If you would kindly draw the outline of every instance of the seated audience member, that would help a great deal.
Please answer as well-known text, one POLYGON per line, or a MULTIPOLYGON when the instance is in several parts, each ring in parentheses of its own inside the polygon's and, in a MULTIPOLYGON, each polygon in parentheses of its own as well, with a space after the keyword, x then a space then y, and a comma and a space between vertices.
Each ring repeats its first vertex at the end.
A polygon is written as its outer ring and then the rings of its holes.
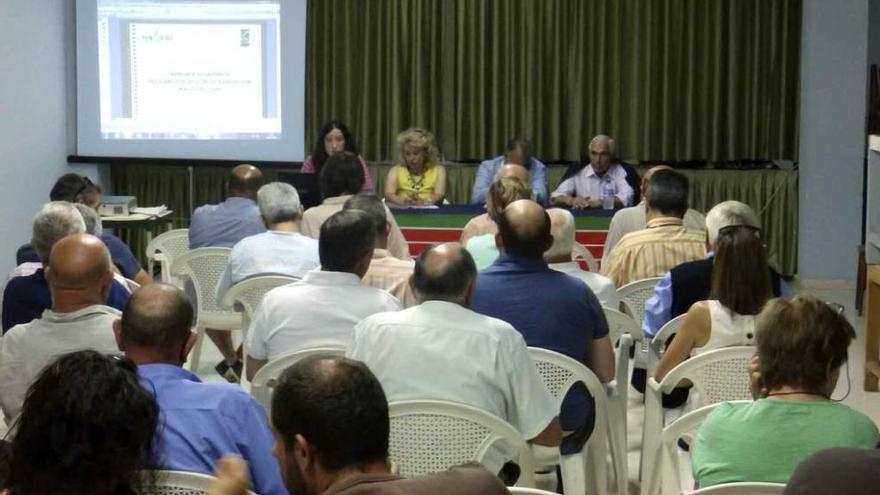
MULTIPOLYGON (((205 247, 220 247, 233 248, 241 239, 266 232, 256 200, 258 190, 263 184, 263 176, 260 170, 252 165, 244 164, 235 167, 231 170, 228 178, 226 199, 221 203, 214 205, 204 205, 194 209, 189 228, 189 244, 190 250, 205 247)), ((235 349, 230 332, 208 328, 205 332, 221 353, 224 359, 215 368, 218 374, 231 382, 239 381, 243 367, 240 352, 235 349)), ((186 291, 189 298, 195 303, 195 292, 191 282, 187 282, 186 291)))
POLYGON ((198 336, 190 331, 193 321, 193 310, 183 292, 173 286, 164 284, 151 284, 136 291, 119 320, 114 323, 115 336, 120 350, 137 365, 137 372, 145 389, 155 397, 161 411, 160 425, 157 431, 158 469, 172 470, 212 474, 214 463, 224 455, 233 454, 249 461, 250 477, 257 493, 286 495, 279 469, 271 454, 273 438, 267 422, 266 413, 256 400, 237 385, 225 383, 202 383, 198 376, 182 368, 198 336))
POLYGON ((154 440, 160 412, 155 401, 139 384, 134 365, 127 360, 110 358, 93 351, 84 350, 63 355, 54 360, 41 371, 28 391, 12 441, 8 479, 5 487, 8 494, 110 495, 150 493, 150 476, 143 476, 142 470, 149 469, 155 464, 154 440))
MULTIPOLYGON (((45 204, 35 216, 33 223, 33 233, 31 243, 42 260, 43 266, 29 274, 11 278, 4 289, 3 298, 2 325, 4 334, 15 326, 28 323, 42 316, 44 312, 53 306, 52 299, 44 268, 48 263, 51 250, 57 242, 68 235, 81 234, 85 231, 85 224, 82 216, 73 204, 59 201, 45 204)), ((124 306, 130 295, 126 287, 121 283, 114 281, 111 274, 110 291, 100 303, 121 310, 124 306)))
POLYGON ((725 226, 717 234, 710 292, 707 300, 695 303, 687 313, 674 338, 659 362, 654 376, 658 382, 672 369, 690 356, 724 347, 740 345, 754 345, 755 317, 772 295, 770 272, 759 229, 745 223, 725 226))
MULTIPOLYGON (((761 228, 758 218, 749 206, 737 201, 725 201, 712 208, 707 214, 706 221, 709 248, 713 250, 706 258, 680 264, 665 274, 655 287, 652 297, 646 302, 643 330, 646 336, 652 337, 670 320, 688 311, 693 304, 710 298, 715 254, 720 231, 725 228, 739 225, 757 230, 761 228)), ((780 276, 773 270, 769 268, 773 297, 780 297, 780 276)))
MULTIPOLYGON (((550 218, 541 206, 530 200, 518 200, 507 206, 498 220, 499 233, 496 238, 502 253, 491 266, 480 272, 475 289, 473 307, 476 312, 506 321, 522 334, 527 345, 547 349, 564 354, 586 365, 603 384, 612 381, 614 373, 614 356, 608 333, 608 326, 600 303, 588 286, 579 280, 548 267, 542 255, 552 244, 550 218)), ((564 431, 574 431, 583 428, 591 432, 594 419, 593 400, 579 383, 568 395, 562 405, 560 420, 564 431)))
MULTIPOLYGON (((100 238, 110 252, 111 258, 111 262, 113 262, 113 257, 112 250, 105 238, 104 240, 102 223, 97 211, 81 203, 74 203, 74 205, 81 215, 84 221, 85 227, 85 233, 100 238)), ((119 271, 115 265, 111 267, 114 271, 114 280, 117 282, 130 293, 131 290, 125 277, 119 271)), ((34 272, 43 265, 37 263, 35 264, 24 264, 35 266, 29 274, 34 272)), ((120 243, 123 241, 116 239, 120 243)), ((147 283, 152 281, 151 279, 147 283)))
POLYGON ((495 242, 495 237, 498 231, 497 221, 506 206, 516 200, 531 198, 531 193, 524 182, 512 177, 502 177, 492 182, 486 202, 487 212, 471 219, 463 229, 460 243, 467 249, 474 259, 478 270, 484 269, 492 264, 498 256, 499 252, 495 242))
POLYGON ((550 218, 553 243, 550 248, 545 251, 543 256, 548 265, 552 269, 582 280, 596 296, 603 307, 618 309, 620 302, 618 294, 613 282, 603 275, 582 270, 578 262, 573 260, 572 251, 576 242, 575 237, 575 220, 571 212, 563 209, 554 208, 546 211, 550 218))
POLYGON ((352 134, 345 124, 337 120, 331 120, 323 125, 319 131, 319 135, 311 153, 302 164, 301 173, 320 175, 323 167, 329 157, 344 151, 356 155, 363 171, 364 177, 363 191, 373 191, 373 181, 366 163, 362 156, 358 154, 356 142, 352 134))
POLYGON ((591 140, 589 146, 589 153, 590 163, 575 175, 563 180, 551 195, 551 204, 578 209, 589 208, 601 208, 603 204, 603 191, 607 186, 613 192, 614 200, 614 207, 618 208, 631 205, 634 197, 634 191, 627 181, 627 172, 614 156, 614 140, 604 135, 598 135, 591 140))
POLYGON ((440 164, 439 152, 432 133, 426 130, 418 128, 410 128, 400 134, 397 138, 400 156, 398 163, 389 170, 386 180, 385 199, 392 204, 421 206, 438 204, 442 202, 446 194, 447 178, 445 167, 440 164))
MULTIPOLYGON (((362 190, 363 178, 362 171, 358 165, 356 155, 346 152, 342 152, 334 155, 328 159, 320 174, 320 187, 323 200, 322 204, 308 209, 304 213, 301 226, 302 233, 314 239, 318 239, 322 224, 332 215, 341 210, 348 199, 362 190)), ((391 225, 391 230, 388 241, 388 251, 396 258, 406 260, 410 259, 408 244, 391 212, 386 209, 388 220, 391 225)))
POLYGON ((370 266, 375 242, 376 228, 369 215, 363 211, 347 210, 334 213, 321 227, 319 246, 321 268, 308 272, 302 281, 271 290, 264 297, 256 311, 247 336, 248 363, 247 370, 249 379, 267 362, 282 355, 314 347, 344 347, 350 342, 353 327, 364 318, 375 313, 400 310, 400 302, 386 291, 367 286, 361 280, 370 266))
MULTIPOLYGON (((101 202, 101 187, 95 184, 86 176, 70 173, 64 175, 58 179, 50 192, 50 201, 65 201, 86 206, 97 215, 97 209, 101 202)), ((152 281, 151 275, 146 273, 140 265, 137 259, 126 244, 119 238, 111 234, 100 232, 97 236, 104 242, 110 252, 112 262, 121 275, 142 285, 152 281)), ((17 264, 29 262, 39 262, 39 257, 31 245, 27 244, 19 248, 17 255, 17 264)), ((99 224, 96 231, 102 231, 99 224)), ((93 233, 92 229, 88 229, 88 233, 93 233)), ((86 218, 87 224, 90 219, 86 218)))
MULTIPOLYGON (((283 478, 290 493, 301 495, 507 495, 507 490, 497 478, 475 463, 454 467, 444 472, 405 479, 392 474, 388 457, 390 428, 388 401, 378 380, 363 363, 343 358, 316 356, 299 361, 282 374, 273 394, 271 412, 272 422, 276 435, 275 454, 282 469, 283 478)), ((246 483, 242 462, 225 459, 218 468, 219 479, 212 488, 211 495, 245 495, 246 483)))
POLYGON ((294 187, 286 183, 274 182, 262 186, 258 191, 257 200, 261 216, 266 227, 266 232, 247 237, 235 244, 230 255, 229 263, 220 278, 216 293, 217 299, 221 300, 230 287, 247 278, 259 275, 285 275, 301 278, 309 271, 319 266, 318 242, 300 233, 300 221, 303 213, 298 194, 294 187))
POLYGON ((836 447, 874 448, 880 439, 877 428, 867 416, 829 398, 838 380, 841 367, 847 359, 847 350, 856 333, 844 316, 816 298, 796 295, 792 300, 772 299, 757 317, 756 329, 758 372, 752 374, 752 387, 757 400, 746 404, 721 403, 707 418, 698 432, 692 454, 695 479, 701 487, 733 482, 767 482, 786 483, 798 464, 812 454, 824 449, 836 447))
MULTIPOLYGON (((602 264, 606 262, 608 254, 624 235, 647 228, 647 223, 645 203, 643 199, 640 203, 617 211, 612 218, 604 246, 602 264)), ((700 212, 689 208, 682 219, 685 226, 696 229, 706 229, 705 218, 700 212)), ((647 170, 641 178, 641 192, 642 198, 646 197, 650 184, 651 175, 658 170, 673 170, 668 165, 658 165, 647 170)))
MULTIPOLYGON (((460 245, 451 243, 432 247, 418 257, 412 283, 421 304, 399 312, 375 314, 356 325, 346 356, 366 363, 382 384, 389 401, 429 399, 459 402, 484 410, 508 421, 527 439, 538 444, 554 446, 559 444, 562 436, 553 397, 547 391, 529 354, 523 337, 508 323, 476 313, 470 309, 477 272, 471 256, 460 245)), ((487 461, 487 468, 498 473, 503 463, 502 453, 496 450, 487 461)))
POLYGON ((39 372, 54 357, 73 350, 92 349, 108 354, 117 353, 112 333, 113 322, 121 315, 119 311, 105 305, 113 280, 109 255, 101 240, 86 234, 75 234, 60 240, 53 247, 45 273, 52 296, 51 308, 42 313, 41 318, 13 327, 0 341, 0 405, 8 417, 14 417, 20 408, 28 387, 39 372))
POLYGON ((835 448, 821 451, 809 457, 799 465, 789 480, 783 493, 785 495, 833 495, 837 494, 856 495, 875 495, 880 485, 880 449, 835 448))
POLYGON ((685 176, 672 170, 658 170, 651 176, 651 183, 646 200, 646 217, 648 221, 645 229, 625 235, 607 256, 607 261, 602 267, 603 273, 614 281, 615 285, 619 288, 631 282, 652 277, 659 277, 681 263, 705 258, 706 252, 706 234, 704 230, 690 228, 683 225, 683 217, 688 208, 688 182, 685 176))
POLYGON ((500 169, 504 164, 516 164, 522 166, 526 171, 526 183, 530 188, 536 201, 543 204, 546 200, 547 191, 546 172, 546 166, 539 160, 533 156, 531 143, 527 140, 522 138, 516 138, 508 142, 505 154, 488 160, 482 161, 477 172, 471 198, 471 204, 483 204, 487 199, 487 195, 492 182, 498 178, 500 169))
POLYGON ((344 210, 359 210, 368 214, 376 229, 376 236, 372 259, 363 280, 366 285, 388 291, 400 301, 405 308, 417 304, 416 300, 409 283, 409 279, 413 272, 414 264, 413 260, 403 260, 393 257, 387 250, 388 238, 391 228, 390 224, 387 219, 387 212, 381 199, 374 195, 362 193, 349 198, 344 205, 344 210))

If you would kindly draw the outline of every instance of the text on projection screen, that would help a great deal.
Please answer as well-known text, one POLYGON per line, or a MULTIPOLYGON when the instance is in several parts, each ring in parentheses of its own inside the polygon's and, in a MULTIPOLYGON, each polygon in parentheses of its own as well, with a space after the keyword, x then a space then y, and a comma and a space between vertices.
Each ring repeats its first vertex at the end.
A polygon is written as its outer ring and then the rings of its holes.
POLYGON ((280 10, 278 2, 142 2, 98 0, 99 85, 100 89, 100 130, 102 139, 239 140, 280 139, 282 133, 280 79, 280 10))

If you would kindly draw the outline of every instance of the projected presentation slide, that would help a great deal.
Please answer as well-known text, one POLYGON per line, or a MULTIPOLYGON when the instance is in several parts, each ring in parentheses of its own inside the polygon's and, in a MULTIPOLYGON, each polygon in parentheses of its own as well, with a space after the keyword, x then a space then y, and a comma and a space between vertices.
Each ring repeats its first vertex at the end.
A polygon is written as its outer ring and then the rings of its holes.
POLYGON ((182 140, 243 139, 281 139, 281 124, 279 31, 280 11, 278 2, 153 1, 98 0, 98 28, 100 95, 100 132, 103 139, 178 139, 182 140))

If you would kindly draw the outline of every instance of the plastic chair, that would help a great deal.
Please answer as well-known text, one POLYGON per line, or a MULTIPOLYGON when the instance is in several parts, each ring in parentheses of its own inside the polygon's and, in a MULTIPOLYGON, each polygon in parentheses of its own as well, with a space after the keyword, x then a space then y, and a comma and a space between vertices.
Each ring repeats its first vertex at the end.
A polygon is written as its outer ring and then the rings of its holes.
POLYGON ((142 286, 133 280, 126 278, 124 278, 126 286, 126 287, 130 293, 134 293, 135 291, 141 287, 142 286))
POLYGON ((175 257, 171 267, 171 275, 179 277, 186 277, 191 281, 195 290, 196 302, 196 330, 198 334, 198 339, 188 364, 193 372, 198 370, 205 329, 226 330, 230 331, 242 329, 242 319, 241 314, 235 311, 221 308, 217 303, 215 297, 216 288, 221 276, 227 265, 231 249, 218 247, 209 247, 192 250, 175 257))
POLYGON ((263 275, 247 278, 230 287, 223 296, 221 303, 221 307, 242 312, 242 327, 245 337, 252 317, 258 305, 267 292, 275 288, 299 281, 297 277, 278 275, 263 275))
POLYGON ((341 347, 321 347, 317 348, 307 349, 281 356, 270 361, 257 371, 251 382, 250 394, 268 411, 270 411, 271 401, 271 397, 280 375, 288 368, 304 358, 315 355, 341 356, 345 356, 345 349, 341 347))
MULTIPOLYGON (((618 289, 618 294, 623 305, 624 312, 630 315, 640 326, 644 319, 644 310, 646 302, 653 294, 654 288, 661 278, 659 277, 654 277, 631 282, 618 289)), ((648 350, 646 341, 642 340, 635 355, 636 366, 640 368, 647 368, 647 357, 648 350)))
POLYGON ((613 458, 616 465, 620 466, 623 473, 627 473, 628 469, 627 448, 627 411, 629 384, 630 350, 633 346, 638 346, 644 337, 641 327, 631 316, 612 308, 603 308, 604 313, 609 327, 609 338, 616 344, 615 353, 615 380, 608 387, 609 392, 608 397, 610 436, 613 458))
POLYGON ((483 462, 487 453, 494 444, 501 443, 512 453, 521 470, 517 486, 534 487, 534 462, 528 444, 519 432, 504 420, 485 411, 461 403, 429 400, 395 402, 389 403, 390 427, 390 458, 400 469, 401 476, 408 477, 443 471, 452 466, 471 461, 483 462))
POLYGON ((161 281, 165 283, 170 283, 182 288, 182 282, 173 278, 171 274, 171 266, 175 258, 189 251, 189 244, 188 229, 175 229, 163 233, 157 236, 150 241, 145 249, 148 260, 148 273, 153 277, 154 262, 158 261, 160 263, 161 275, 161 281))
MULTIPOLYGON (((570 494, 606 495, 607 491, 607 476, 606 463, 608 438, 614 436, 614 431, 609 434, 608 409, 605 387, 585 365, 565 355, 541 348, 529 347, 530 357, 535 363, 547 389, 556 400, 556 408, 560 409, 565 395, 572 386, 579 382, 584 384, 595 403, 595 418, 594 429, 581 451, 577 454, 561 455, 558 448, 532 446, 538 466, 560 465, 564 490, 570 494)), ((614 467, 618 480, 624 480, 618 484, 621 493, 626 493, 628 476, 624 467, 615 461, 614 467)), ((625 458, 625 450, 620 457, 625 458)))
POLYGON ((589 250, 579 243, 575 242, 572 248, 572 258, 575 262, 579 259, 583 259, 586 263, 588 267, 588 271, 595 273, 599 273, 599 266, 597 261, 589 250))
POLYGON ((647 359, 647 369, 651 376, 655 373, 657 365, 665 350, 667 340, 671 337, 676 334, 684 319, 687 314, 682 314, 667 322, 650 341, 648 345, 649 349, 649 353, 647 359))
POLYGON ((685 379, 693 384, 689 400, 695 407, 727 401, 752 399, 748 369, 748 363, 757 350, 752 346, 736 346, 709 351, 691 358, 675 367, 658 384, 652 377, 648 376, 645 397, 645 414, 642 446, 641 477, 643 494, 651 495, 656 493, 656 474, 657 470, 656 453, 660 446, 661 432, 665 422, 665 412, 662 406, 662 395, 669 392, 685 379))
POLYGON ((747 482, 733 483, 717 485, 690 492, 689 495, 779 495, 783 493, 786 485, 777 483, 747 482))
MULTIPOLYGON (((155 485, 146 491, 150 495, 208 495, 211 483, 216 479, 213 476, 197 473, 178 471, 171 471, 158 470, 144 472, 144 476, 149 477, 155 477, 155 485)), ((255 495, 253 491, 248 491, 248 495, 255 495)))
POLYGON ((516 487, 508 487, 508 490, 511 495, 558 495, 554 492, 552 492, 534 488, 516 487))

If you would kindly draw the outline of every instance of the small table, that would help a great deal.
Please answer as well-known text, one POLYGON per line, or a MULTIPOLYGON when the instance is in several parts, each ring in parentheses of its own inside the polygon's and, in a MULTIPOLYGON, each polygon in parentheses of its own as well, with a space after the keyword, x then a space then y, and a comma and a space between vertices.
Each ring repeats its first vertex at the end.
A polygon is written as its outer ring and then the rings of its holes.
POLYGON ((169 230, 172 221, 171 212, 173 211, 169 210, 157 216, 156 215, 136 214, 112 216, 101 217, 102 228, 115 229, 144 230, 147 244, 151 241, 154 228, 158 226, 163 228, 163 232, 169 230))

